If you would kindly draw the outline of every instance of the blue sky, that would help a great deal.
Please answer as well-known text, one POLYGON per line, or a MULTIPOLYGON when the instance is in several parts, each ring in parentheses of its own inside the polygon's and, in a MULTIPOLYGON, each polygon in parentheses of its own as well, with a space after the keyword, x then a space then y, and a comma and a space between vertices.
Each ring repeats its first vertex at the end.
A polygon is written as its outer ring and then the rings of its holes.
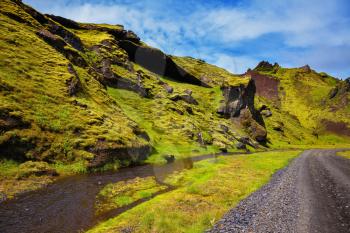
POLYGON ((73 19, 82 22, 121 24, 127 29, 133 30, 149 45, 157 47, 170 54, 200 58, 217 65, 225 68, 234 73, 243 73, 249 68, 254 68, 259 61, 267 60, 273 63, 277 62, 284 67, 298 67, 307 64, 318 71, 324 71, 339 78, 345 78, 350 76, 350 0, 291 0, 287 1, 277 0, 226 1, 222 0, 197 1, 153 0, 136 1, 126 0, 57 0, 53 1, 41 0, 24 0, 24 2, 45 13, 49 13, 73 19))

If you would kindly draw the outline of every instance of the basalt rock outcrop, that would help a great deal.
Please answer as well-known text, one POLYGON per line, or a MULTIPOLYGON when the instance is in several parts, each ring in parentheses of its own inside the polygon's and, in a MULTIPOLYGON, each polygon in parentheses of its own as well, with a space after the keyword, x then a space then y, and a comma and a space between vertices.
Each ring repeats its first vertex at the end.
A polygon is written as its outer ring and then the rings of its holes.
POLYGON ((266 139, 267 133, 264 127, 264 122, 262 118, 261 113, 255 109, 254 102, 254 98, 256 90, 254 80, 251 80, 247 86, 242 85, 238 86, 234 86, 222 87, 224 97, 224 101, 220 107, 217 112, 224 117, 233 119, 235 118, 239 119, 241 123, 251 136, 255 139, 260 142, 264 142, 266 139))
POLYGON ((135 63, 139 64, 153 72, 159 75, 166 76, 179 81, 192 84, 199 85, 203 84, 199 79, 188 73, 182 68, 177 65, 172 59, 161 51, 157 49, 136 44, 131 41, 123 40, 119 42, 119 46, 125 50, 129 55, 130 60, 134 61, 135 63))

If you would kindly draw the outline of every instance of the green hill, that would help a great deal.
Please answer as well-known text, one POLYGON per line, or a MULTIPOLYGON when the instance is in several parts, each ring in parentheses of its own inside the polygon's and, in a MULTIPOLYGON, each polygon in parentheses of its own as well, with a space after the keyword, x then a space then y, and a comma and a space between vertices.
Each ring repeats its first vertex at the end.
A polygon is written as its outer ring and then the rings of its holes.
POLYGON ((1 177, 8 179, 15 174, 20 177, 41 174, 50 175, 53 168, 60 174, 67 174, 112 168, 145 162, 165 162, 164 157, 172 155, 179 158, 201 154, 231 151, 260 150, 279 148, 348 143, 350 134, 349 81, 342 81, 323 73, 318 73, 307 67, 289 69, 263 62, 243 75, 234 75, 223 69, 194 58, 170 56, 143 43, 138 36, 118 25, 80 23, 57 16, 42 14, 18 0, 2 0, 0 11, 0 143, 1 177))

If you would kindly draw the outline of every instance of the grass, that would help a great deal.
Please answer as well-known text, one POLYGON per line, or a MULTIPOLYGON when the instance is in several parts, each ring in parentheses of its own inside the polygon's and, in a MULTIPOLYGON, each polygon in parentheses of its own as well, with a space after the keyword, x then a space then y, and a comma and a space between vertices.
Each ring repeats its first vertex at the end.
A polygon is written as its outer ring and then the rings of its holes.
POLYGON ((336 152, 338 153, 336 154, 345 158, 350 159, 350 151, 349 150, 347 151, 336 152))
POLYGON ((226 70, 217 66, 209 64, 202 60, 196 59, 189 57, 181 57, 173 56, 171 57, 174 61, 174 62, 191 74, 196 77, 200 79, 211 86, 237 86, 242 85, 246 86, 250 79, 247 77, 241 77, 232 74, 226 70))
POLYGON ((166 180, 169 184, 177 186, 176 190, 160 195, 127 211, 122 214, 103 223, 88 232, 122 232, 126 229, 131 229, 137 232, 202 232, 206 229, 210 228, 222 215, 244 198, 267 182, 275 171, 282 168, 300 152, 298 151, 287 151, 285 152, 270 152, 236 156, 232 157, 219 157, 216 159, 205 160, 194 164, 194 168, 170 175, 166 180))
POLYGON ((178 158, 201 154, 218 152, 219 148, 222 144, 229 145, 233 150, 235 141, 230 141, 221 131, 220 124, 227 125, 232 134, 238 134, 235 128, 230 126, 229 121, 216 116, 216 111, 221 95, 219 88, 210 89, 187 84, 178 83, 174 81, 162 79, 174 88, 175 92, 181 93, 188 88, 193 91, 193 97, 198 100, 199 106, 190 105, 182 101, 174 102, 168 99, 166 95, 162 98, 149 99, 140 97, 138 94, 130 91, 112 88, 108 88, 108 92, 120 105, 124 112, 147 132, 151 139, 151 142, 155 150, 148 161, 153 163, 166 161, 161 156, 168 154, 173 154, 178 158), (212 143, 205 146, 200 145, 197 138, 199 132, 204 132, 201 134, 210 134, 213 138, 212 143), (186 112, 186 108, 192 108, 193 114, 186 112), (174 109, 182 111, 183 115, 178 114, 174 109))
POLYGON ((297 68, 292 68, 288 69, 279 67, 270 72, 259 72, 274 77, 279 81, 279 94, 280 100, 274 102, 259 96, 255 97, 256 106, 268 105, 271 110, 272 116, 264 119, 268 133, 269 145, 272 148, 287 148, 291 146, 320 147, 328 145, 339 147, 345 144, 349 144, 349 138, 342 135, 338 135, 325 132, 325 126, 320 122, 324 119, 337 122, 349 122, 349 110, 344 107, 333 109, 343 101, 337 97, 333 99, 329 99, 329 92, 337 85, 341 84, 341 81, 325 74, 313 72, 306 73, 297 68), (275 126, 282 124, 283 131, 274 130, 275 126))
MULTIPOLYGON (((0 93, 0 107, 1 111, 7 110, 11 115, 15 114, 25 121, 30 123, 30 127, 24 130, 12 129, 0 135, 0 142, 5 143, 15 135, 25 141, 31 141, 35 143, 35 148, 24 155, 30 159, 45 159, 53 162, 58 161, 64 163, 74 163, 83 159, 91 158, 91 152, 81 153, 87 148, 96 146, 97 141, 105 140, 105 144, 111 144, 111 148, 136 146, 147 144, 144 140, 137 137, 133 132, 136 125, 128 117, 124 115, 119 107, 108 95, 101 84, 84 69, 78 67, 74 67, 78 74, 81 85, 81 89, 76 96, 68 96, 66 82, 73 76, 68 71, 69 61, 61 54, 34 34, 38 30, 30 25, 20 23, 0 13, 0 62, 1 84, 10 87, 14 91, 5 91, 0 93), (76 105, 74 101, 87 105, 86 109, 76 105)), ((22 14, 34 24, 35 20, 19 8, 11 2, 5 2, 2 11, 18 11, 18 14, 22 14)), ((95 40, 103 40, 94 35, 94 31, 85 30, 85 34, 78 35, 95 40)))
POLYGON ((70 29, 70 31, 71 31, 79 37, 85 46, 89 48, 89 47, 100 44, 101 41, 109 39, 110 40, 114 38, 109 34, 106 32, 95 30, 88 30, 78 29, 80 30, 74 29, 70 29))
POLYGON ((287 112, 291 115, 296 116, 303 128, 312 129, 320 128, 319 122, 323 119, 328 119, 332 121, 340 121, 349 122, 349 110, 346 108, 340 108, 334 112, 332 106, 335 107, 340 104, 340 100, 329 100, 329 91, 341 82, 330 76, 319 73, 313 72, 306 73, 297 68, 292 68, 288 69, 284 68, 279 68, 273 73, 266 73, 266 74, 277 77, 280 82, 279 88, 280 88, 279 95, 281 99, 280 108, 281 111, 287 112))
POLYGON ((166 189, 168 186, 158 184, 155 177, 150 177, 140 178, 138 177, 131 180, 108 184, 100 191, 96 198, 96 205, 95 203, 96 214, 98 214, 128 205, 138 200, 151 197, 154 194, 161 191, 166 189))
POLYGON ((20 178, 23 176, 26 176, 26 173, 30 172, 30 169, 22 168, 19 162, 13 160, 3 159, 0 162, 0 195, 5 195, 7 199, 11 199, 15 197, 18 193, 27 192, 33 190, 39 189, 52 182, 53 182, 53 178, 46 176, 39 177, 35 176, 31 176, 24 179, 20 178))

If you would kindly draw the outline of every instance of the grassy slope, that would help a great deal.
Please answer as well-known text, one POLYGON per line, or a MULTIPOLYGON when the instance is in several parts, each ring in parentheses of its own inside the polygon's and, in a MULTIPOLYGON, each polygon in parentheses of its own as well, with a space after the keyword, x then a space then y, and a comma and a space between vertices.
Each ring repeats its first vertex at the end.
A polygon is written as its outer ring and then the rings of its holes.
MULTIPOLYGON (((235 150, 235 142, 234 138, 244 133, 227 119, 219 118, 216 112, 223 97, 219 86, 212 88, 208 88, 179 82, 160 76, 148 71, 140 66, 134 64, 135 71, 143 71, 148 77, 144 82, 145 87, 152 87, 155 97, 153 98, 144 98, 130 91, 112 88, 108 88, 108 92, 120 105, 125 113, 147 131, 150 137, 155 150, 148 161, 151 162, 159 162, 163 160, 161 155, 168 154, 172 154, 179 158, 199 154, 217 152, 220 147, 229 147, 230 150, 235 150), (198 105, 189 104, 183 101, 173 101, 168 99, 177 94, 183 94, 187 90, 191 90, 194 98, 198 101, 198 105), (159 84, 159 80, 174 88, 174 92, 170 94, 159 84), (201 133, 206 141, 207 146, 201 146, 198 141, 198 134, 201 133), (223 134, 221 125, 226 125, 229 129, 229 136, 223 134), (189 113, 186 109, 191 109, 193 113, 189 113)), ((119 75, 126 70, 115 66, 114 68, 119 75)), ((135 79, 135 77, 124 75, 130 79, 135 79)), ((230 77, 234 80, 234 75, 230 77)))
POLYGON ((118 216, 107 221, 90 230, 89 232, 122 232, 126 229, 130 229, 136 232, 202 232, 209 227, 223 215, 226 211, 234 206, 242 199, 266 183, 275 171, 287 165, 287 163, 299 153, 298 151, 288 151, 284 152, 272 152, 260 153, 249 155, 243 155, 232 157, 219 157, 215 159, 204 160, 195 164, 193 169, 170 175, 165 181, 177 187, 176 190, 158 196, 153 199, 135 207, 118 216))
POLYGON ((350 113, 349 105, 334 111, 331 107, 335 105, 340 101, 337 97, 331 100, 329 98, 330 91, 338 85, 341 81, 334 78, 323 73, 316 73, 315 71, 307 72, 299 68, 280 68, 269 71, 260 71, 260 73, 275 77, 279 80, 279 93, 280 101, 277 103, 259 96, 256 98, 257 106, 264 104, 270 106, 273 116, 264 119, 269 133, 270 147, 286 147, 295 146, 300 147, 315 146, 322 147, 328 145, 339 147, 349 144, 350 139, 342 135, 338 135, 325 132, 321 120, 326 119, 336 122, 345 122, 349 125, 350 113), (278 132, 272 129, 279 124, 282 123, 284 132, 278 132))
POLYGON ((211 86, 236 86, 241 84, 246 85, 249 81, 249 77, 241 77, 233 74, 222 68, 209 64, 204 61, 196 59, 189 57, 183 57, 171 56, 174 62, 185 69, 186 71, 202 80, 211 86))
MULTIPOLYGON (((9 116, 18 117, 23 121, 29 123, 29 127, 25 129, 12 129, 0 134, 0 144, 10 143, 11 138, 20 138, 20 142, 34 142, 36 147, 25 154, 28 159, 41 160, 48 160, 56 164, 51 165, 62 174, 69 174, 86 171, 87 160, 91 159, 93 155, 85 149, 94 147, 99 140, 103 140, 115 147, 121 147, 144 144, 132 131, 136 124, 127 117, 109 96, 101 84, 87 73, 85 69, 74 67, 79 76, 82 88, 77 95, 72 97, 68 95, 66 81, 73 76, 67 71, 69 61, 61 54, 34 34, 43 27, 37 21, 11 1, 1 2, 0 23, 0 85, 6 89, 0 92, 0 111, 9 112, 9 116), (19 15, 29 23, 20 23, 10 18, 1 12, 10 12, 19 15), (77 101, 82 104, 87 104, 87 109, 74 105, 72 101, 77 101)), ((9 159, 0 159, 0 165, 7 170, 12 171, 11 175, 1 177, 0 191, 12 193, 11 189, 24 182, 13 180, 18 170, 18 163, 9 159)))

